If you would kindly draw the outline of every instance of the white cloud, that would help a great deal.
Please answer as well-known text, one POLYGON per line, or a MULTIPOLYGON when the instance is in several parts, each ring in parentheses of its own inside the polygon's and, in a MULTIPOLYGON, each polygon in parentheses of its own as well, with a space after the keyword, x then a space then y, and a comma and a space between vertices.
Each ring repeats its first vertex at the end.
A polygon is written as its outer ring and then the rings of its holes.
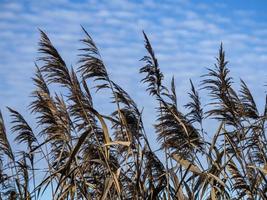
MULTIPOLYGON (((162 69, 166 74, 166 78, 170 78, 173 73, 176 77, 178 96, 189 88, 188 80, 192 77, 196 79, 205 72, 205 67, 212 67, 215 59, 220 42, 224 42, 228 59, 232 67, 233 75, 244 75, 250 83, 251 89, 256 91, 257 95, 264 91, 264 88, 258 88, 259 84, 264 84, 266 74, 263 69, 266 63, 267 42, 265 38, 266 28, 263 28, 263 24, 254 19, 255 11, 245 12, 241 10, 236 11, 223 3, 197 4, 186 0, 178 1, 166 1, 167 3, 155 1, 146 1, 138 3, 126 1, 83 1, 76 3, 66 0, 50 1, 20 1, 9 3, 8 1, 1 3, 0 10, 0 70, 0 78, 2 87, 9 88, 0 92, 0 105, 10 105, 19 108, 27 103, 32 85, 30 78, 34 71, 34 62, 37 55, 38 27, 45 30, 68 63, 75 65, 77 61, 78 48, 82 46, 78 41, 83 35, 79 24, 84 25, 100 47, 101 52, 111 74, 120 84, 125 85, 128 92, 136 97, 140 107, 145 106, 148 112, 152 108, 149 102, 144 102, 142 97, 146 95, 143 86, 139 84, 141 77, 138 73, 138 69, 143 63, 138 61, 145 53, 143 45, 142 30, 145 30, 151 41, 162 69)), ((181 104, 184 104, 185 97, 179 97, 181 104)))

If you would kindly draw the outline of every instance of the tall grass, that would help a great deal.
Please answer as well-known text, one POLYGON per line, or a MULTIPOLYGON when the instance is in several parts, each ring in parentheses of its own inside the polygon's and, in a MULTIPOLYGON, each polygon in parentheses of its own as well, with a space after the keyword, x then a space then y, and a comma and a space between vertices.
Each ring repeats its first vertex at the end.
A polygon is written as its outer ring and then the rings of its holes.
POLYGON ((144 66, 139 70, 143 76, 142 83, 147 86, 147 92, 157 101, 157 119, 155 123, 155 130, 163 157, 152 150, 146 132, 142 112, 131 97, 110 77, 96 45, 88 33, 83 29, 85 37, 81 41, 84 47, 80 50, 78 70, 67 67, 64 61, 45 33, 40 31, 39 51, 40 55, 33 80, 35 86, 29 108, 35 117, 38 128, 31 128, 32 123, 28 123, 20 113, 8 107, 11 117, 11 130, 6 130, 2 115, 0 115, 0 199, 36 200, 41 198, 62 199, 152 199, 176 199, 181 200, 204 199, 219 200, 232 199, 267 199, 267 144, 265 123, 267 112, 267 104, 264 111, 260 112, 247 85, 241 79, 240 88, 237 92, 232 86, 232 82, 222 44, 214 66, 202 77, 201 88, 209 92, 211 99, 204 112, 198 90, 191 81, 190 101, 185 105, 187 114, 178 110, 174 78, 171 82, 171 88, 166 87, 162 82, 163 74, 148 38, 144 32, 145 47, 148 53, 142 59, 144 66), (100 113, 95 109, 88 81, 95 81, 97 90, 110 91, 115 109, 108 117, 100 113), (204 120, 216 119, 219 129, 214 133, 209 132, 209 128, 204 126, 204 120), (52 84, 64 87, 63 93, 49 91, 52 84), (12 148, 22 142, 25 149, 19 153, 12 148), (12 132, 16 139, 11 143, 6 136, 12 132), (213 138, 207 141, 205 134, 213 138))

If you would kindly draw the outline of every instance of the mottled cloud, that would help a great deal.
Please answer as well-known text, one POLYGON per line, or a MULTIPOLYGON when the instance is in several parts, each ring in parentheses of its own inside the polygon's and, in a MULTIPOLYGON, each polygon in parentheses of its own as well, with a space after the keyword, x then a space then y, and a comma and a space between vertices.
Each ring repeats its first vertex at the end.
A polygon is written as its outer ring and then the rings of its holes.
MULTIPOLYGON (((211 2, 210 4, 204 2, 183 0, 177 1, 98 1, 94 0, 82 1, 55 0, 37 1, 4 1, 0 2, 0 104, 1 110, 7 105, 16 108, 24 113, 28 102, 30 93, 33 88, 31 78, 34 72, 34 62, 38 55, 36 51, 39 36, 38 28, 45 30, 68 64, 76 67, 78 50, 82 46, 79 42, 83 35, 79 25, 83 25, 95 40, 99 47, 104 60, 112 77, 128 91, 136 100, 140 107, 145 106, 144 115, 147 122, 152 122, 153 118, 148 116, 154 105, 144 91, 144 87, 139 82, 141 77, 138 73, 138 69, 142 64, 139 60, 145 53, 143 43, 142 30, 145 30, 152 42, 162 70, 166 74, 165 82, 169 82, 172 75, 176 77, 178 97, 181 107, 186 101, 186 93, 189 87, 189 77, 197 84, 206 67, 212 67, 221 41, 224 43, 227 57, 230 61, 230 68, 236 81, 241 77, 246 81, 255 94, 258 102, 262 102, 264 98, 264 86, 266 78, 265 70, 267 58, 267 40, 266 35, 267 31, 266 22, 258 20, 258 15, 264 15, 256 10, 240 10, 229 4, 211 2)), ((108 105, 97 105, 100 110, 107 109, 108 105)), ((102 102, 98 94, 98 102, 102 102)))

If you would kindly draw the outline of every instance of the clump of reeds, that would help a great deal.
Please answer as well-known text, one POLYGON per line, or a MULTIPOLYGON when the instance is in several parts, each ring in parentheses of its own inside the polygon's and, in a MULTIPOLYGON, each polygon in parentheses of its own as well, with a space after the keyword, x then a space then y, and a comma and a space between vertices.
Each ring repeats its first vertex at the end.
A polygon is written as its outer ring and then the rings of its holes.
POLYGON ((232 199, 267 199, 267 146, 265 123, 267 112, 267 104, 264 111, 260 112, 247 85, 241 80, 240 90, 236 91, 232 86, 232 82, 222 44, 214 68, 209 69, 201 84, 201 88, 208 91, 211 97, 211 101, 205 112, 201 104, 199 92, 191 81, 190 101, 185 106, 188 112, 184 113, 178 110, 174 79, 171 80, 171 89, 162 84, 163 74, 148 38, 144 32, 145 46, 147 53, 143 58, 144 66, 139 70, 144 76, 142 82, 147 85, 147 91, 157 102, 157 119, 155 123, 155 129, 162 154, 154 152, 150 146, 141 112, 132 98, 114 80, 110 79, 109 74, 96 45, 84 28, 85 38, 81 40, 84 47, 80 49, 79 62, 76 70, 68 67, 46 34, 42 30, 39 46, 40 56, 36 65, 36 73, 33 79, 36 88, 32 93, 33 100, 30 104, 30 111, 36 118, 37 127, 32 128, 20 113, 8 107, 12 119, 10 132, 6 130, 2 115, 0 115, 0 199, 20 200, 55 199, 154 199, 174 199, 181 200, 204 199, 219 200, 232 199), (95 109, 88 81, 94 81, 96 89, 109 91, 116 109, 107 117, 95 109), (211 133, 209 128, 203 125, 203 120, 215 119, 218 123, 217 133, 211 133), (50 92, 50 85, 63 86, 64 90, 50 92), (10 143, 7 134, 15 134, 15 141, 10 143), (24 148, 18 152, 15 147, 16 144, 21 144, 24 148), (205 139, 205 134, 211 136, 211 140, 205 139))

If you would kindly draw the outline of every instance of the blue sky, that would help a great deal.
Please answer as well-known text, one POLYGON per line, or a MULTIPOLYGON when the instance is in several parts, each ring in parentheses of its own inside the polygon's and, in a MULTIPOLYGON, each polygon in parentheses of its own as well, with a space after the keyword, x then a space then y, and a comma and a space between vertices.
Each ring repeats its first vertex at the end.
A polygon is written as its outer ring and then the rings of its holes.
MULTIPOLYGON (((153 1, 149 0, 143 1, 113 1, 81 0, 77 1, 59 0, 34 1, 24 0, 17 1, 7 0, 0 0, 0 108, 6 115, 5 106, 10 106, 25 114, 31 122, 32 117, 28 116, 27 108, 33 86, 31 79, 34 73, 34 61, 36 61, 39 35, 38 27, 46 32, 69 66, 77 66, 77 58, 78 50, 81 46, 80 40, 83 36, 80 25, 84 26, 94 39, 98 46, 112 78, 125 88, 136 101, 141 110, 144 106, 144 117, 147 122, 152 124, 154 118, 150 116, 154 106, 154 102, 145 92, 145 87, 140 84, 141 76, 137 73, 142 64, 139 60, 145 53, 143 42, 142 30, 145 30, 151 41, 159 61, 161 68, 165 75, 166 84, 168 84, 172 75, 176 77, 177 90, 180 107, 186 103, 190 77, 196 85, 200 80, 200 76, 206 72, 206 67, 212 67, 221 41, 225 46, 227 58, 230 62, 229 66, 236 84, 241 76, 246 81, 256 97, 257 103, 263 103, 265 94, 267 54, 267 1, 261 0, 249 0, 221 1, 209 0, 197 1, 181 0, 153 1)), ((95 94, 96 106, 103 112, 112 110, 106 102, 105 94, 95 94)), ((207 99, 204 95, 203 100, 207 104, 207 99)))

